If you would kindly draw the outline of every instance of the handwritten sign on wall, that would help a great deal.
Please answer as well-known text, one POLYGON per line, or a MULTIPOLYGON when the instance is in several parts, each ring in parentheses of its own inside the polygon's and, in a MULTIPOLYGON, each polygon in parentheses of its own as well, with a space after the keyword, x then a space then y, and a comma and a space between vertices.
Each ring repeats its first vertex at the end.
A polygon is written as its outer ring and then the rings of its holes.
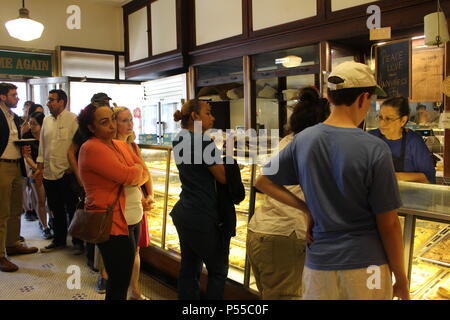
POLYGON ((392 42, 376 47, 376 72, 378 84, 386 91, 389 97, 403 96, 410 97, 410 88, 411 46, 410 40, 406 40, 404 41, 392 42))
POLYGON ((412 60, 412 94, 411 101, 416 102, 433 102, 442 101, 441 85, 443 78, 444 48, 432 48, 434 49, 418 50, 413 51, 412 60))

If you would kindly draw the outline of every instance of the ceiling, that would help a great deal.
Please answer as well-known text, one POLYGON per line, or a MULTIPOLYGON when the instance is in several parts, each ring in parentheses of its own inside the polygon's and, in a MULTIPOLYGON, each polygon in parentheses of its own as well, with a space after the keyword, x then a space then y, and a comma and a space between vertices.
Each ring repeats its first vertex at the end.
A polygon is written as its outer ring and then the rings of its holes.
POLYGON ((123 5, 127 3, 133 1, 131 0, 83 0, 86 1, 92 2, 92 1, 109 5, 118 6, 118 7, 123 5))

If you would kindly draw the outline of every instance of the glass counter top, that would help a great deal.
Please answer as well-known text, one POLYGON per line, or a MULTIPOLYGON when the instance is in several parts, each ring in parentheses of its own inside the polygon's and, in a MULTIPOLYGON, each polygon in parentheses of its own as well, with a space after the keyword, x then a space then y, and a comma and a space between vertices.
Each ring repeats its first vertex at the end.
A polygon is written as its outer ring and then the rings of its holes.
POLYGON ((398 183, 402 202, 402 206, 399 211, 402 213, 411 214, 419 216, 442 220, 450 222, 450 186, 426 184, 407 182, 399 181, 398 183))

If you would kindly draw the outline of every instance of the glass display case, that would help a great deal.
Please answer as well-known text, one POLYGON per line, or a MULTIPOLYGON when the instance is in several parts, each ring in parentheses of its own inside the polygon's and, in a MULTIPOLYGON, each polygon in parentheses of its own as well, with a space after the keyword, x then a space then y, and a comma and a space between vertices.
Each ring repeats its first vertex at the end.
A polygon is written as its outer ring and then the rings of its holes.
POLYGON ((411 298, 418 300, 435 300, 450 299, 450 187, 437 185, 403 182, 399 181, 399 187, 403 205, 399 212, 403 217, 401 218, 405 245, 405 260, 407 264, 410 283, 411 298))
MULTIPOLYGON (((181 189, 181 185, 177 168, 173 156, 171 147, 152 145, 140 145, 142 156, 152 176, 155 196, 155 207, 151 212, 148 218, 149 231, 151 239, 151 244, 172 253, 180 255, 180 248, 178 236, 176 229, 169 215, 173 207, 178 200, 181 189)), ((246 249, 247 227, 249 218, 251 193, 251 186, 253 182, 253 165, 245 158, 237 158, 241 171, 241 176, 245 187, 246 197, 240 204, 235 207, 237 219, 236 232, 236 236, 231 239, 229 259, 230 268, 228 275, 229 278, 239 283, 244 284, 245 271, 246 267, 246 249)))
MULTIPOLYGON (((403 182, 398 182, 403 205, 399 212, 403 232, 405 248, 405 259, 410 281, 410 290, 413 299, 423 300, 450 299, 448 294, 450 290, 450 187, 446 186, 403 182)), ((181 186, 176 166, 174 162, 171 147, 159 146, 140 145, 143 158, 152 175, 155 195, 155 206, 148 217, 148 222, 152 245, 178 256, 180 252, 178 235, 169 215, 180 194, 181 186)), ((246 255, 247 225, 254 212, 264 201, 264 195, 257 192, 252 186, 263 165, 271 155, 267 154, 264 158, 259 158, 254 164, 247 158, 237 158, 246 192, 246 197, 236 208, 237 221, 236 236, 231 239, 229 261, 230 267, 228 277, 233 280, 252 290, 256 290, 255 282, 246 255)))

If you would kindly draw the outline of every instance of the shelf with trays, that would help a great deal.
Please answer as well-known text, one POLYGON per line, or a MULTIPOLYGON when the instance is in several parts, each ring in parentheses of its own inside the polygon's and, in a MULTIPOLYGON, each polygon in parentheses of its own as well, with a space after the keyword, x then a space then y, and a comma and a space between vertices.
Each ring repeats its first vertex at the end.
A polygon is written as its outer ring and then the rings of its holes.
MULTIPOLYGON (((410 279, 410 291, 412 299, 418 300, 438 298, 437 293, 438 287, 445 287, 450 290, 450 282, 444 281, 443 278, 450 270, 450 265, 446 263, 445 256, 447 260, 450 253, 449 246, 443 242, 448 239, 450 231, 450 226, 444 222, 429 221, 424 218, 417 216, 415 221, 413 243, 413 252, 409 262, 411 270, 410 279)), ((405 234, 404 225, 406 216, 400 218, 402 223, 403 231, 405 234)), ((438 299, 444 299, 443 296, 438 299)))

